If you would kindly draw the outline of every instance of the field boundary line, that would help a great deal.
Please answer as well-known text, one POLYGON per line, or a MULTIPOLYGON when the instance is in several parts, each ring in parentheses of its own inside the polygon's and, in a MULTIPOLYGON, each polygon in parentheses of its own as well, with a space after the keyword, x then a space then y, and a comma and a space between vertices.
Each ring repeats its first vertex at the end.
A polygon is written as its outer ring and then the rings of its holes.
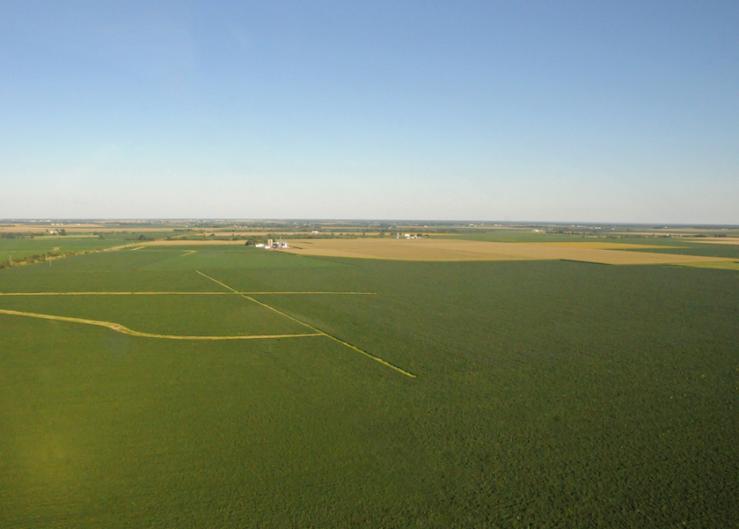
POLYGON ((374 361, 403 375, 410 378, 416 378, 416 375, 387 361, 380 357, 366 351, 327 332, 310 324, 288 314, 266 303, 260 301, 248 295, 242 293, 230 286, 198 270, 196 272, 202 276, 241 296, 242 298, 262 306, 309 329, 361 354, 374 361))
POLYGON ((144 296, 167 295, 233 295, 237 294, 254 295, 377 295, 373 292, 352 292, 330 291, 242 291, 235 292, 213 291, 83 291, 53 292, 47 291, 45 292, 0 292, 0 296, 14 297, 49 296, 144 296))
POLYGON ((56 296, 147 296, 170 295, 216 295, 231 294, 218 291, 124 291, 68 291, 66 292, 0 292, 0 297, 43 297, 47 296, 51 297, 56 296))
POLYGON ((0 309, 0 314, 72 323, 91 325, 106 328, 124 334, 132 336, 150 338, 178 340, 207 341, 246 340, 276 339, 318 336, 322 336, 322 333, 305 333, 265 335, 201 336, 175 335, 169 335, 133 330, 121 324, 106 321, 54 315, 41 313, 18 311, 6 309, 0 309))

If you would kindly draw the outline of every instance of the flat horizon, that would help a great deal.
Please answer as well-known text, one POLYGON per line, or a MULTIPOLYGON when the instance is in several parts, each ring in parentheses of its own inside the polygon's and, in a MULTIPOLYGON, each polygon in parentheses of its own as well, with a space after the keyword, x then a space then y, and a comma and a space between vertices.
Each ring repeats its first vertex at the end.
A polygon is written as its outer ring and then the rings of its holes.
POLYGON ((404 223, 419 223, 423 222, 460 224, 465 223, 493 225, 497 224, 502 225, 579 225, 638 226, 679 227, 723 227, 732 228, 739 227, 739 223, 674 222, 651 221, 628 222, 618 221, 567 220, 502 220, 496 219, 486 220, 482 219, 422 218, 402 218, 358 217, 354 218, 282 217, 183 217, 132 217, 18 217, 0 218, 0 223, 17 221, 22 222, 45 222, 56 221, 69 222, 86 221, 109 222, 130 222, 153 221, 163 222, 206 221, 261 222, 379 222, 404 223))

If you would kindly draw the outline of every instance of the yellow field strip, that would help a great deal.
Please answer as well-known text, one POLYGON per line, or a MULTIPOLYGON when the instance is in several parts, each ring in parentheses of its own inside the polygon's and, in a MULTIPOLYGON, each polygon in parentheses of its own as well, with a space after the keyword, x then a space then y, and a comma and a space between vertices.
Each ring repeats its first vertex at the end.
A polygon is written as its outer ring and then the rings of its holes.
POLYGON ((207 295, 211 296, 216 295, 221 296, 225 295, 229 296, 237 294, 254 295, 374 295, 377 293, 369 292, 297 291, 261 291, 239 292, 207 291, 102 291, 72 291, 68 292, 0 292, 0 296, 12 296, 16 297, 33 296, 154 296, 177 295, 207 295))
POLYGON ((675 266, 678 266, 694 268, 710 269, 733 270, 739 270, 739 261, 730 261, 728 262, 707 262, 703 263, 683 264, 679 264, 675 266))
POLYGON ((120 333, 138 337, 178 340, 213 341, 236 340, 251 340, 272 339, 291 338, 315 336, 321 336, 324 334, 316 332, 310 333, 263 335, 208 336, 168 335, 138 331, 129 328, 117 323, 98 320, 87 319, 30 312, 0 309, 0 314, 33 318, 97 326, 106 328, 120 333))
POLYGON ((416 375, 397 366, 352 344, 345 341, 310 324, 292 316, 272 306, 258 300, 248 295, 238 291, 230 286, 198 270, 198 274, 216 283, 247 300, 257 304, 274 312, 315 332, 330 339, 355 351, 382 365, 391 369, 409 378, 416 378, 416 375))

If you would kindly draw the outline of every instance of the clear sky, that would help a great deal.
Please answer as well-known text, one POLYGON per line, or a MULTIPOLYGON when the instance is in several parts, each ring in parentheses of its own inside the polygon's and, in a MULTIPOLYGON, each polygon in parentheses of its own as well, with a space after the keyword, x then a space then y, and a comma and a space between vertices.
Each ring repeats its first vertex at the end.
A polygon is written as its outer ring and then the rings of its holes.
POLYGON ((137 2, 0 0, 0 217, 95 217, 388 218, 739 223, 739 1, 724 1, 421 1, 401 0, 137 2))

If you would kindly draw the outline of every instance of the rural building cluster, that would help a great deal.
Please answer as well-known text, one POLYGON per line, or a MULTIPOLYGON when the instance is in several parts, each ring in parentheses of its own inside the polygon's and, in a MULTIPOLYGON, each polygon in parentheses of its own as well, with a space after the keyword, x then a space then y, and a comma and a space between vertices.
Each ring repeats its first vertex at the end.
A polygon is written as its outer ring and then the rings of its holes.
MULTIPOLYGON (((268 239, 266 243, 259 243, 255 244, 255 247, 269 250, 274 249, 286 249, 290 247, 286 241, 278 240, 268 239)), ((249 242, 246 243, 249 245, 249 242)))

